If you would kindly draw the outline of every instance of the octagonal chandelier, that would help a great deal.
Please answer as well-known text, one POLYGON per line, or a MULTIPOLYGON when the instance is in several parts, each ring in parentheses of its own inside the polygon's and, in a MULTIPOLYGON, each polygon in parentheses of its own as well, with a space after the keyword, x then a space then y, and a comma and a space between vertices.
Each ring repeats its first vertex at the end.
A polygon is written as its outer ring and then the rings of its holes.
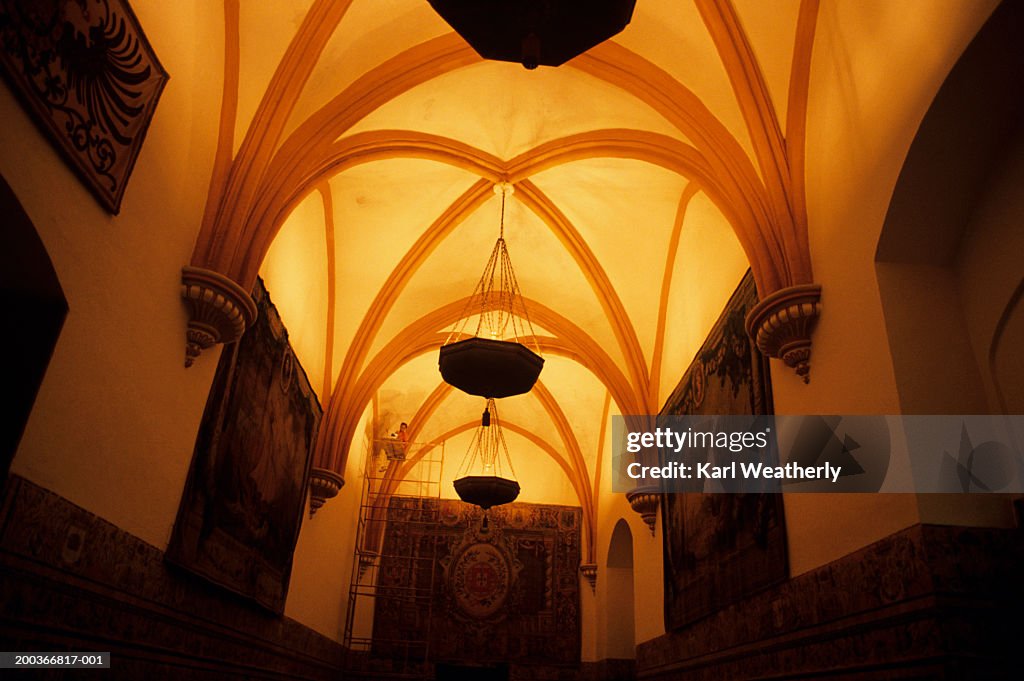
POLYGON ((513 191, 511 183, 498 183, 494 188, 501 196, 501 213, 499 235, 479 281, 460 319, 440 349, 439 368, 444 381, 468 394, 491 398, 501 398, 530 392, 544 364, 511 262, 504 236, 504 222, 506 199, 513 191), (532 339, 536 353, 519 341, 532 339), (477 325, 471 337, 467 334, 474 317, 477 325))
POLYGON ((513 502, 518 496, 520 488, 514 474, 497 414, 495 399, 526 393, 534 386, 544 364, 511 262, 504 236, 505 204, 513 189, 510 183, 497 183, 493 189, 501 196, 499 234, 481 277, 458 322, 440 349, 439 368, 444 381, 468 394, 486 397, 487 404, 479 426, 454 482, 455 491, 462 500, 487 510, 494 506, 513 502), (526 347, 520 340, 531 339, 537 352, 526 347), (472 336, 468 332, 475 318, 476 325, 472 336))
POLYGON ((453 486, 462 501, 476 505, 487 511, 491 507, 512 502, 518 497, 520 490, 510 459, 498 416, 495 399, 488 399, 481 420, 465 457, 456 474, 453 486))
POLYGON ((435 11, 485 59, 518 62, 528 69, 535 69, 538 65, 557 66, 621 32, 631 21, 635 0, 510 0, 428 0, 435 11))

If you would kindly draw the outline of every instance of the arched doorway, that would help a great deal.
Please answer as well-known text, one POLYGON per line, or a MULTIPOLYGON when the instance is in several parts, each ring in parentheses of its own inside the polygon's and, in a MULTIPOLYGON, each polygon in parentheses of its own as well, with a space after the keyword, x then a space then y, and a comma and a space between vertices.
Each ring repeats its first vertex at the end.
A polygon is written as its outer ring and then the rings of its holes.
POLYGON ((4 390, 8 407, 0 429, 0 474, 6 476, 23 432, 68 310, 67 302, 51 262, 34 226, 6 181, 0 176, 0 213, 5 224, 0 231, 0 304, 9 332, 0 335, 0 356, 6 358, 4 390))
POLYGON ((628 523, 623 519, 619 519, 614 528, 608 551, 605 576, 607 582, 606 593, 607 604, 604 630, 605 638, 605 659, 635 659, 634 585, 633 564, 633 538, 628 523))

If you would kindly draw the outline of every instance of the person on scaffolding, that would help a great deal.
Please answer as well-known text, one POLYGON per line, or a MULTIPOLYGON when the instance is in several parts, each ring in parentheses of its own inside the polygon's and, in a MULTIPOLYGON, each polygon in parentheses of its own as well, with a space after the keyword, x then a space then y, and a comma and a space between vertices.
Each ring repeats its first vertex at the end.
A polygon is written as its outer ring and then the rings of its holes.
POLYGON ((393 442, 387 442, 386 453, 388 461, 400 461, 405 460, 408 446, 408 433, 407 429, 408 425, 406 422, 401 422, 398 432, 393 432, 390 436, 393 442))

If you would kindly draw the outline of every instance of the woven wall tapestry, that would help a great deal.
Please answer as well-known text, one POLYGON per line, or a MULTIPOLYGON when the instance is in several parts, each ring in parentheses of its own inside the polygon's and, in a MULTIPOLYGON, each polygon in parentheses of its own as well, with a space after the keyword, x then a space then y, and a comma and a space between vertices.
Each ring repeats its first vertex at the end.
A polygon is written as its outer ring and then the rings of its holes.
MULTIPOLYGON (((722 493, 671 493, 662 495, 662 525, 664 552, 665 630, 680 628, 761 589, 785 580, 789 576, 782 494, 722 493)), ((772 413, 768 360, 760 354, 744 330, 745 313, 757 303, 756 287, 748 270, 677 387, 660 412, 664 415, 755 415, 772 413)))
POLYGON ((283 613, 293 556, 304 508, 312 449, 322 414, 321 407, 288 342, 288 335, 260 280, 253 295, 259 313, 256 321, 237 343, 227 346, 222 353, 203 417, 186 486, 167 554, 167 560, 276 612, 283 613))
POLYGON ((381 657, 402 652, 388 641, 418 640, 429 631, 430 657, 434 662, 482 664, 504 662, 520 665, 579 665, 580 657, 579 577, 581 509, 574 507, 517 503, 490 509, 489 528, 481 528, 482 511, 460 501, 394 497, 390 500, 381 554, 373 634, 373 654, 381 657), (413 599, 414 593, 430 593, 430 598, 413 599))
POLYGON ((35 122, 105 208, 117 215, 124 191, 167 77, 126 0, 0 0, 0 63, 7 80, 35 122))

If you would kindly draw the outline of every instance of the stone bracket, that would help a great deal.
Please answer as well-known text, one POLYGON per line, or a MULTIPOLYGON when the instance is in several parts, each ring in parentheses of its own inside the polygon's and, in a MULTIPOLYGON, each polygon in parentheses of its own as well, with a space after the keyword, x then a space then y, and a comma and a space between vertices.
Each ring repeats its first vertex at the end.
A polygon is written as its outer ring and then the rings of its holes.
POLYGON ((345 481, 340 474, 328 469, 315 467, 311 469, 309 482, 310 494, 310 517, 312 518, 318 509, 325 504, 327 500, 335 497, 343 486, 345 481))
POLYGON ((187 266, 182 268, 182 296, 189 310, 189 320, 186 335, 186 351, 185 366, 190 367, 202 351, 218 343, 230 343, 238 340, 244 332, 256 319, 257 309, 252 297, 238 284, 223 274, 202 268, 187 266))
POLYGON ((598 566, 593 563, 582 563, 579 567, 579 572, 587 581, 591 587, 592 593, 596 591, 597 572, 598 566))
POLYGON ((820 315, 821 286, 814 283, 783 288, 767 296, 749 311, 746 320, 746 330, 761 352, 770 357, 783 360, 787 366, 792 367, 805 383, 809 383, 811 337, 820 315))
POLYGON ((661 490, 656 486, 643 486, 626 493, 626 497, 631 506, 634 511, 641 515, 642 520, 647 524, 653 537, 655 532, 657 514, 660 503, 660 498, 661 490))

